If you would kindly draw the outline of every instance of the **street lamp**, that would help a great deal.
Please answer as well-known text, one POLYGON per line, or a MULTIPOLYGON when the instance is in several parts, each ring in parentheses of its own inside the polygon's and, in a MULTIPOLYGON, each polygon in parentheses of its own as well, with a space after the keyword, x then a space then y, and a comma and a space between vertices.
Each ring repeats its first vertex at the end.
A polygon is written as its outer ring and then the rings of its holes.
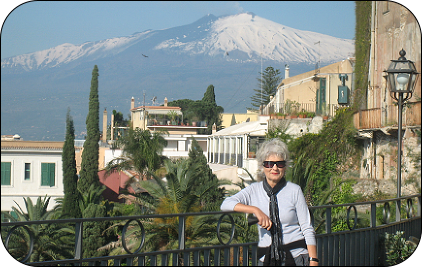
POLYGON ((387 80, 390 87, 390 96, 398 102, 398 150, 397 185, 397 198, 401 198, 401 157, 402 153, 401 149, 402 137, 402 111, 404 102, 411 98, 417 78, 418 78, 419 74, 416 70, 415 63, 405 58, 406 53, 403 49, 399 52, 400 58, 397 60, 391 60, 391 63, 389 67, 385 72, 387 72, 387 80))

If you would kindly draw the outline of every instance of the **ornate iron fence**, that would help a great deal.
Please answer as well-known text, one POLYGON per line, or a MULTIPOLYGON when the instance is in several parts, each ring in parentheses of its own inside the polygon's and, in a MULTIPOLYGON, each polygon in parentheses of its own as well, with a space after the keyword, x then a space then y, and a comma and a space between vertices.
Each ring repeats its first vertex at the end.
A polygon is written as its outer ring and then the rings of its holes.
MULTIPOLYGON (((19 227, 26 231, 26 237, 30 240, 25 240, 28 249, 25 255, 20 255, 19 260, 26 264, 35 266, 58 265, 112 265, 119 266, 124 265, 155 266, 159 265, 186 266, 210 265, 219 266, 252 266, 257 264, 257 242, 240 243, 236 231, 242 231, 234 217, 244 216, 233 212, 199 212, 197 213, 129 216, 119 217, 93 218, 16 222, 10 222, 0 223, 5 246, 9 250, 9 243, 13 235, 17 234, 19 227), (32 262, 28 261, 34 250, 35 236, 31 229, 33 225, 74 224, 74 254, 73 258, 62 260, 32 262), (85 222, 100 222, 103 221, 125 221, 122 231, 122 245, 127 254, 90 258, 83 258, 83 240, 82 235, 85 222), (155 251, 142 251, 146 235, 144 223, 149 220, 158 218, 176 218, 178 222, 178 248, 173 250, 155 251), (186 247, 186 219, 196 216, 207 216, 215 222, 215 232, 220 244, 198 247, 186 247), (135 251, 131 251, 126 242, 127 229, 137 225, 141 233, 141 242, 135 251)), ((420 238, 421 234, 421 194, 393 199, 356 203, 310 207, 313 223, 317 233, 317 250, 321 265, 338 266, 370 266, 385 265, 385 252, 383 246, 383 237, 385 233, 393 233, 404 230, 406 239, 412 236, 420 238), (335 226, 344 221, 347 228, 335 232, 335 226), (391 206, 396 209, 394 221, 391 215, 391 206)))

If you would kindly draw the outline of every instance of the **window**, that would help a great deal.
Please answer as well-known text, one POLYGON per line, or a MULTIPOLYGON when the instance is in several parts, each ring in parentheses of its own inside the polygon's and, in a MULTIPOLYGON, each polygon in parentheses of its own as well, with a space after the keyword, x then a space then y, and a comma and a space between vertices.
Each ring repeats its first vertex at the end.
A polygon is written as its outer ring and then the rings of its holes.
POLYGON ((25 163, 25 168, 24 172, 25 172, 24 176, 24 180, 30 180, 30 175, 31 163, 25 163))
POLYGON ((55 163, 41 163, 41 186, 49 186, 51 187, 55 186, 55 163))
POLYGON ((11 185, 11 162, 1 162, 1 185, 11 185))
POLYGON ((265 141, 265 137, 263 136, 249 136, 248 142, 249 140, 248 147, 248 158, 254 158, 256 157, 256 153, 259 149, 261 144, 265 141))

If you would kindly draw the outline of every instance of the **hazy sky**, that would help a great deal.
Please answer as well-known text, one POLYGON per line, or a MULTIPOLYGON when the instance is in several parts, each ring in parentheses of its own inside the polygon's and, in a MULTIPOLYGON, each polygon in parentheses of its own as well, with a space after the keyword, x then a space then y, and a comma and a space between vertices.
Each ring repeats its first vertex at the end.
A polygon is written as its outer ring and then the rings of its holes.
POLYGON ((2 1, 1 16, 3 23, 1 38, 1 58, 23 54, 51 48, 64 43, 81 44, 88 41, 98 41, 109 38, 129 35, 149 29, 157 30, 190 24, 208 14, 212 14, 216 16, 236 14, 240 12, 252 12, 256 15, 292 28, 317 32, 341 38, 354 39, 355 15, 354 1, 214 1, 177 1, 173 2, 141 1, 62 1, 47 1, 25 2, 21 0, 8 1, 2 1))

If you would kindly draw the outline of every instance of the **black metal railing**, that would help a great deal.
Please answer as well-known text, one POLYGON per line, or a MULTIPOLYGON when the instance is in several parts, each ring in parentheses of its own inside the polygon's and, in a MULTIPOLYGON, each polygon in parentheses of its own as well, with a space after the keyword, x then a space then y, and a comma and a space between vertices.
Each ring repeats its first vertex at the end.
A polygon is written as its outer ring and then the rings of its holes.
MULTIPOLYGON (((198 213, 129 216, 36 221, 14 222, 1 223, 1 229, 6 249, 9 249, 9 241, 19 228, 23 228, 27 233, 28 252, 24 255, 20 255, 19 261, 35 266, 58 265, 81 265, 85 263, 89 265, 147 265, 154 266, 159 265, 208 266, 212 265, 235 266, 252 266, 257 264, 257 242, 240 243, 235 231, 242 231, 238 223, 233 218, 242 214, 231 212, 196 212, 198 213), (74 253, 73 258, 61 260, 34 262, 28 261, 33 252, 35 237, 31 226, 58 224, 70 224, 74 225, 74 253), (125 222, 122 231, 122 244, 126 254, 89 258, 83 258, 83 235, 84 223, 91 222, 103 222, 106 221, 120 221, 125 222), (176 218, 178 222, 178 241, 177 249, 158 251, 143 251, 146 232, 144 225, 146 221, 160 218, 176 218), (187 219, 196 216, 208 216, 215 225, 215 232, 219 243, 198 247, 186 247, 186 225, 187 219), (125 243, 127 230, 130 225, 138 225, 141 234, 139 247, 131 248, 125 243)), ((421 194, 398 198, 367 202, 309 207, 317 234, 317 248, 320 265, 339 266, 359 265, 374 266, 385 264, 385 252, 383 248, 383 237, 385 233, 393 233, 404 230, 406 239, 412 236, 420 238, 421 234, 421 194), (340 231, 333 231, 333 227, 339 220, 338 214, 342 212, 346 215, 342 217, 348 226, 340 231), (391 207, 396 208, 394 221, 391 215, 391 207)))

